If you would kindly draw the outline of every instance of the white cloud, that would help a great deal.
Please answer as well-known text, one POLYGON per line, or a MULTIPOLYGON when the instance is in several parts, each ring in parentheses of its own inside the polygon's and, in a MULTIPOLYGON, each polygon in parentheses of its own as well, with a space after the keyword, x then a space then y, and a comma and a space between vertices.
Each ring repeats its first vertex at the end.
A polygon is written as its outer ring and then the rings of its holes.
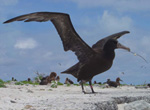
POLYGON ((22 40, 18 40, 14 46, 15 48, 20 49, 32 49, 36 47, 37 47, 37 43, 34 39, 30 38, 22 40))
POLYGON ((132 27, 132 23, 133 25, 132 20, 130 17, 126 16, 116 16, 112 14, 107 11, 104 11, 103 15, 102 16, 99 20, 99 24, 103 30, 111 33, 125 30, 130 30, 132 27))
POLYGON ((10 5, 14 5, 18 3, 19 0, 0 0, 1 5, 6 6, 10 5))
POLYGON ((63 60, 67 60, 69 56, 65 55, 64 51, 63 53, 59 53, 59 54, 51 52, 52 51, 46 51, 48 52, 43 52, 39 53, 39 56, 37 57, 41 57, 37 59, 43 58, 42 59, 43 61, 47 60, 46 61, 50 60, 53 61, 51 60, 56 61, 61 60, 59 61, 63 60))
POLYGON ((52 57, 53 53, 52 52, 48 52, 44 54, 43 57, 44 58, 46 59, 50 59, 52 57))

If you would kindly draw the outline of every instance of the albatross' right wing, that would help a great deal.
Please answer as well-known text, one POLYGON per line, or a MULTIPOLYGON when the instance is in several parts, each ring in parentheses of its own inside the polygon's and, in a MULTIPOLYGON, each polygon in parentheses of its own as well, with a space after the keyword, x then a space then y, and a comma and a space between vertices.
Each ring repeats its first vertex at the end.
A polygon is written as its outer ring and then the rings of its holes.
POLYGON ((92 46, 92 49, 97 50, 102 50, 106 42, 110 39, 116 39, 116 40, 125 34, 130 33, 129 31, 121 31, 123 32, 116 33, 104 38, 100 40, 95 44, 92 46))

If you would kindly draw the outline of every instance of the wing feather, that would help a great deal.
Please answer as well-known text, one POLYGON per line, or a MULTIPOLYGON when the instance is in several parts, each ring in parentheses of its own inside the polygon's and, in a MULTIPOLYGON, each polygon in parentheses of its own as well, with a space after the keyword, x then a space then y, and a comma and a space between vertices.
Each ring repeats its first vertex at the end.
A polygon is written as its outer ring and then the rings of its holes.
POLYGON ((59 34, 61 39, 63 43, 64 50, 66 51, 71 50, 76 54, 79 60, 79 61, 84 62, 88 60, 95 53, 92 48, 87 45, 80 37, 76 32, 71 22, 69 15, 64 13, 60 13, 46 12, 35 12, 37 13, 33 13, 20 16, 13 18, 4 22, 4 23, 8 23, 16 21, 20 21, 29 22, 33 21, 42 22, 48 21, 50 20, 54 25, 57 30, 58 34, 59 34))
POLYGON ((121 36, 125 34, 130 33, 129 31, 121 31, 123 32, 116 33, 102 39, 95 43, 92 47, 92 49, 97 50, 102 50, 106 42, 110 39, 116 39, 116 40, 121 37, 121 36))

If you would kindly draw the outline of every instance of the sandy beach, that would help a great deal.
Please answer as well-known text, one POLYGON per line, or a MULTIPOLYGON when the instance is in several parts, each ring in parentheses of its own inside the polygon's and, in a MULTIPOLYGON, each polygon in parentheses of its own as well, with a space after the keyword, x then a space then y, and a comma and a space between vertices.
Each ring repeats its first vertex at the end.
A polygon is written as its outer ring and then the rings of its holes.
MULTIPOLYGON (((59 86, 57 88, 53 88, 48 85, 20 85, 8 84, 7 83, 6 88, 0 88, 0 110, 93 110, 97 109, 93 107, 99 107, 95 104, 98 104, 106 102, 114 103, 114 98, 116 101, 117 98, 126 97, 145 97, 150 96, 150 89, 136 89, 135 87, 131 86, 126 86, 115 88, 103 88, 98 86, 94 86, 95 91, 99 93, 93 94, 84 94, 81 92, 81 88, 82 87, 73 85, 69 86, 65 85, 59 86)), ((115 103, 118 105, 117 106, 116 110, 124 110, 124 102, 122 101, 115 103)), ((90 87, 86 86, 86 91, 90 91, 90 87)))

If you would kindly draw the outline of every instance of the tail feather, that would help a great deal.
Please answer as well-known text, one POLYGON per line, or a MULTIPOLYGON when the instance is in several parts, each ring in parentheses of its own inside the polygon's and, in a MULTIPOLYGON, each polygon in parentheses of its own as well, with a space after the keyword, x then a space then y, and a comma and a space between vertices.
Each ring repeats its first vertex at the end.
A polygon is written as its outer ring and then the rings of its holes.
POLYGON ((69 74, 69 71, 66 70, 60 73, 64 74, 66 74, 64 73, 69 74))
POLYGON ((76 64, 68 69, 60 73, 65 74, 66 73, 67 74, 71 74, 75 77, 77 78, 78 75, 77 75, 79 68, 79 63, 76 64))
POLYGON ((76 79, 77 77, 77 72, 70 72, 66 70, 66 71, 61 72, 61 74, 70 74, 74 76, 76 79))

